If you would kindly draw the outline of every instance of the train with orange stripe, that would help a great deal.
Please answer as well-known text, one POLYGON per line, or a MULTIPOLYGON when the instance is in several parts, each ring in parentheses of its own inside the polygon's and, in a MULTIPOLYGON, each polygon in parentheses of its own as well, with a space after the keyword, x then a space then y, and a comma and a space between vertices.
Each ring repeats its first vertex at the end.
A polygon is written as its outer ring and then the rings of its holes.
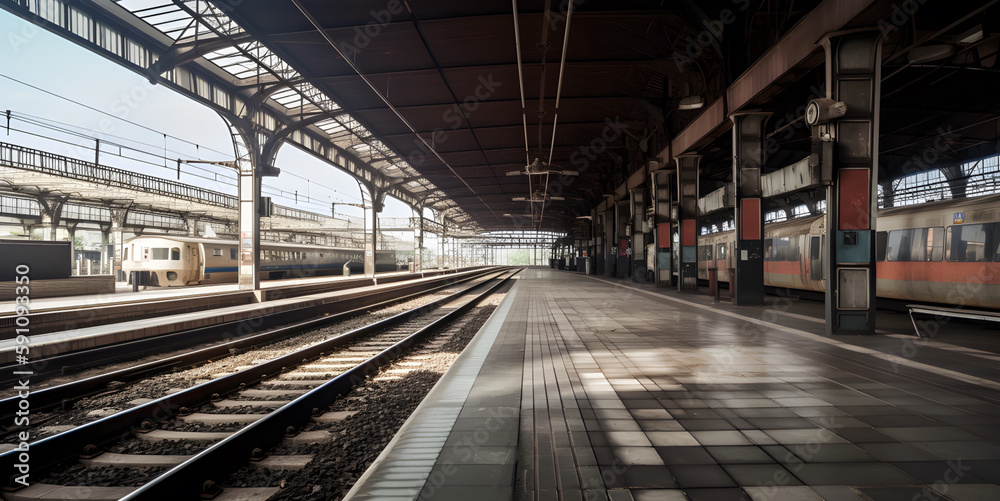
MULTIPOLYGON (((880 210, 877 217, 876 254, 877 296, 908 301, 960 305, 970 307, 1000 309, 1000 194, 954 200, 947 200, 880 210)), ((765 285, 771 287, 826 292, 822 251, 826 236, 824 216, 811 216, 765 225, 764 264, 765 285)), ((698 279, 707 280, 709 268, 717 268, 719 282, 728 282, 735 263, 731 251, 734 247, 734 231, 698 236, 698 279)))

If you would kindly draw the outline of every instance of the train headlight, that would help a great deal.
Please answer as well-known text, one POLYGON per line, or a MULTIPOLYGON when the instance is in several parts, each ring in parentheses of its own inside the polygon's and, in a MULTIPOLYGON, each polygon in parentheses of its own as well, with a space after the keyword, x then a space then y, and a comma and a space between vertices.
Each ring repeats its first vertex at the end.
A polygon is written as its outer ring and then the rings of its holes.
POLYGON ((178 276, 177 273, 172 271, 168 271, 166 274, 166 277, 168 281, 172 281, 176 280, 178 276))

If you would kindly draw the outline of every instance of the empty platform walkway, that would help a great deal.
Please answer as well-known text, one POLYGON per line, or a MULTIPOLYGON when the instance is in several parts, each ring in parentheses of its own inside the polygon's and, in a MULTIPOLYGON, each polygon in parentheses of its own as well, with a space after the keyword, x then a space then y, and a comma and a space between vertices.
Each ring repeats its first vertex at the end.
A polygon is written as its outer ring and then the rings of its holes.
POLYGON ((514 500, 907 500, 1000 500, 1000 356, 990 351, 990 340, 976 348, 953 345, 943 335, 924 344, 903 330, 870 337, 824 337, 813 305, 781 301, 761 307, 738 307, 706 297, 620 283, 563 271, 529 268, 466 351, 348 497, 353 499, 514 500))

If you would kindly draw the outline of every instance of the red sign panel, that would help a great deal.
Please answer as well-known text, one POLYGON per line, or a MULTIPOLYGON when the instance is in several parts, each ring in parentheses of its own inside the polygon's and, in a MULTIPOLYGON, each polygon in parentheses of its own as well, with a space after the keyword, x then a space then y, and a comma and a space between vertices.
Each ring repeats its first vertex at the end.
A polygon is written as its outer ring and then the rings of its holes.
POLYGON ((696 239, 697 221, 694 219, 685 219, 681 221, 681 246, 692 246, 696 245, 696 239))
POLYGON ((740 240, 759 240, 763 238, 761 230, 761 200, 758 198, 745 198, 741 200, 740 213, 741 226, 740 229, 740 240))
POLYGON ((671 223, 661 223, 657 225, 658 239, 658 244, 657 244, 659 248, 671 248, 671 236, 670 232, 671 228, 671 223))
POLYGON ((838 212, 839 230, 858 230, 869 229, 871 205, 870 200, 869 169, 841 169, 839 173, 840 177, 839 187, 838 212))

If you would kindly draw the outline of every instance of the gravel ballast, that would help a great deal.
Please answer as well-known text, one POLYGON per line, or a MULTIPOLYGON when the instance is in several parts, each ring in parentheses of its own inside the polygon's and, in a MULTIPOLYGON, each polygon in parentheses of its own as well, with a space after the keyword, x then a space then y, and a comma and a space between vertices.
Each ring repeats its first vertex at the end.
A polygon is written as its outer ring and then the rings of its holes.
MULTIPOLYGON (((450 366, 502 300, 509 285, 507 285, 441 334, 449 338, 442 346, 432 349, 419 349, 410 355, 401 359, 378 375, 371 377, 344 399, 333 404, 329 411, 356 411, 352 415, 341 421, 328 425, 314 424, 307 429, 328 430, 335 437, 331 442, 319 444, 291 445, 285 444, 275 449, 272 454, 314 454, 314 459, 303 470, 291 472, 265 472, 255 469, 244 469, 227 482, 228 486, 283 486, 282 490, 270 499, 274 501, 311 500, 340 500, 377 457, 417 406, 450 366), (404 375, 389 371, 415 368, 404 375), (386 375, 401 376, 393 379, 383 379, 386 375), (419 366, 410 364, 420 362, 419 366)), ((436 337, 425 343, 434 343, 442 338, 436 337)))
MULTIPOLYGON (((315 457, 303 470, 290 472, 251 466, 242 470, 227 481, 226 485, 234 487, 281 486, 282 490, 273 499, 340 499, 389 442, 394 434, 468 343, 503 298, 509 284, 412 352, 378 374, 369 377, 363 384, 324 411, 349 411, 354 413, 338 422, 311 422, 300 431, 327 431, 333 439, 319 443, 285 443, 269 453, 273 455, 309 454, 315 457)), ((155 376, 137 383, 112 382, 105 393, 81 400, 71 409, 40 413, 32 422, 45 424, 33 427, 32 440, 38 439, 125 409, 144 399, 154 399, 204 381, 317 343, 386 317, 421 306, 454 291, 439 292, 271 344, 182 371, 155 376)), ((75 465, 47 476, 45 483, 68 485, 105 486, 139 486, 165 470, 157 467, 126 468, 86 467, 75 465)), ((168 440, 152 441, 134 437, 108 447, 109 452, 133 454, 195 455, 207 444, 168 440)), ((204 424, 173 419, 156 424, 155 429, 194 432, 232 432, 245 426, 237 423, 204 424)), ((254 405, 254 400, 276 400, 272 397, 235 397, 247 405, 220 408, 210 403, 191 410, 203 414, 270 413, 274 407, 254 405)), ((290 385, 269 385, 267 389, 283 388, 300 390, 306 387, 290 385)), ((102 368, 86 371, 90 373, 109 371, 102 368)), ((138 364, 150 359, 127 363, 138 364)))

